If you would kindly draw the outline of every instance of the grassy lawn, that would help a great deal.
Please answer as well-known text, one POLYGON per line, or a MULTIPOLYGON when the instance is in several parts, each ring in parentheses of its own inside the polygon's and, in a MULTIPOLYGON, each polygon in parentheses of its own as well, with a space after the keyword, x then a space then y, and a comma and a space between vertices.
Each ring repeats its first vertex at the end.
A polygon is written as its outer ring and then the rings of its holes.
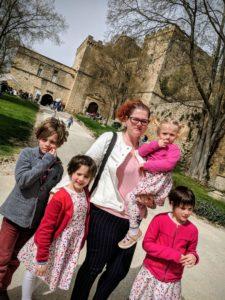
MULTIPOLYGON (((195 213, 200 216, 203 217, 212 222, 224 226, 225 228, 225 203, 217 200, 209 196, 208 195, 208 188, 200 184, 195 180, 194 180, 189 177, 184 175, 182 171, 178 168, 174 173, 173 171, 173 176, 174 182, 176 186, 183 185, 188 187, 192 189, 196 197, 196 204, 195 213)), ((90 129, 94 133, 96 137, 106 131, 115 131, 114 127, 108 126, 104 126, 98 122, 91 119, 87 117, 81 115, 77 115, 76 118, 84 123, 84 125, 90 129)))
POLYGON ((37 105, 32 103, 27 100, 23 100, 16 96, 4 94, 0 98, 0 152, 0 156, 9 156, 13 154, 18 152, 19 150, 25 143, 29 138, 32 131, 38 109, 37 105))
POLYGON ((94 120, 88 117, 81 115, 76 115, 76 117, 79 121, 83 122, 83 123, 86 127, 92 131, 95 136, 96 137, 100 136, 103 133, 109 131, 116 131, 116 129, 111 126, 105 125, 102 124, 97 121, 94 120))

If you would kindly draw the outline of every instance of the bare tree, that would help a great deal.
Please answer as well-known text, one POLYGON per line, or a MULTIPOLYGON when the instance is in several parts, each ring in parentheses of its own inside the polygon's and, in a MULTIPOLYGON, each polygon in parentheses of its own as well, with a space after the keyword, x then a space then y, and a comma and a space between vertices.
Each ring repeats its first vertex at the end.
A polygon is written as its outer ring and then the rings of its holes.
POLYGON ((30 43, 34 41, 40 41, 44 39, 50 39, 57 43, 60 43, 59 33, 66 29, 65 21, 62 15, 58 14, 55 10, 53 0, 42 0, 38 1, 34 0, 0 0, 0 70, 4 67, 7 62, 11 58, 13 51, 18 45, 30 43))
MULTIPOLYGON (((193 0, 189 1, 183 0, 111 0, 109 3, 108 21, 115 32, 125 31, 140 38, 147 34, 151 33, 157 29, 170 25, 177 25, 183 30, 187 44, 186 51, 191 72, 192 79, 202 102, 202 113, 197 136, 193 146, 192 156, 188 172, 191 176, 201 181, 205 181, 208 177, 208 172, 210 165, 210 160, 216 149, 219 142, 225 133, 225 79, 224 75, 225 69, 225 36, 224 32, 225 12, 225 2, 222 0, 193 0), (203 70, 199 71, 200 60, 199 51, 199 45, 210 54, 203 77, 203 70)), ((171 98, 165 95, 164 100, 171 98)), ((182 98, 177 100, 182 102, 182 98)))
POLYGON ((110 103, 111 108, 109 114, 108 119, 110 118, 114 119, 117 108, 126 100, 128 92, 128 88, 131 75, 131 60, 136 56, 140 49, 136 44, 134 40, 123 35, 118 38, 114 37, 112 41, 103 46, 99 54, 94 57, 92 68, 93 66, 93 76, 96 80, 94 82, 100 85, 100 88, 104 90, 105 97, 110 103))

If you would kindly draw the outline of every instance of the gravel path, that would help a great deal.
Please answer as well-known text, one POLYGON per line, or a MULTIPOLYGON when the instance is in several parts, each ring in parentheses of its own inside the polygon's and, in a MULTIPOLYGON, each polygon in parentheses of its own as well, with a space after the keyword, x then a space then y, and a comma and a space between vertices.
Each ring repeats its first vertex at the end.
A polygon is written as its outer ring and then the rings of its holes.
MULTIPOLYGON (((193 268, 185 270, 184 277, 182 282, 183 290, 183 296, 185 300, 225 300, 225 230, 193 216, 192 221, 196 224, 199 229, 200 236, 198 249, 200 256, 200 264, 193 268)), ((85 153, 86 149, 95 141, 86 128, 75 122, 69 130, 70 134, 67 143, 58 150, 58 155, 62 160, 65 168, 71 156, 81 153, 85 153)), ((111 296, 109 300, 123 300, 127 299, 132 282, 140 267, 145 253, 141 250, 141 244, 139 241, 129 274, 121 283, 111 296)), ((0 172, 0 204, 4 201, 14 184, 14 177, 13 175, 15 163, 10 163, 2 166, 0 172)), ((59 290, 52 294, 48 293, 47 287, 42 284, 35 293, 33 300, 39 300, 46 299, 53 300, 70 299, 70 295, 71 291, 65 292, 59 290)), ((9 291, 10 299, 15 300, 20 299, 21 291, 21 283, 24 269, 21 265, 15 275, 9 291)), ((142 222, 142 230, 144 232, 153 215, 162 211, 170 210, 167 204, 165 207, 153 211, 149 211, 148 219, 142 222)), ((38 122, 51 115, 52 111, 42 107, 37 119, 38 122)), ((67 113, 59 113, 59 118, 65 120, 69 117, 67 113)), ((81 253, 79 264, 81 263, 85 254, 85 248, 81 253)), ((93 294, 96 283, 89 298, 92 299, 93 294)))

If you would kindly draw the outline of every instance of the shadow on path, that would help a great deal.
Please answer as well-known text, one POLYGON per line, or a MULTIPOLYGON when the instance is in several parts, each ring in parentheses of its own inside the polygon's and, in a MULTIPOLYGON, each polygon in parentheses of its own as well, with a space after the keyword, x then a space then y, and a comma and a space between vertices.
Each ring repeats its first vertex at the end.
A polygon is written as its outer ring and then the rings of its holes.
MULTIPOLYGON (((35 292, 32 298, 34 300, 69 300, 71 294, 78 268, 77 269, 74 275, 74 278, 69 291, 66 291, 58 289, 54 292, 52 293, 48 292, 48 286, 43 283, 41 283, 35 292)), ((133 282, 140 268, 138 267, 139 268, 130 269, 130 271, 126 278, 124 279, 112 294, 109 298, 109 300, 124 300, 128 299, 129 293, 130 290, 133 282)), ((9 294, 10 300, 16 300, 21 299, 21 286, 17 286, 19 287, 14 288, 9 291, 9 294)), ((94 284, 90 294, 89 299, 93 299, 94 294, 97 284, 97 279, 94 284)))

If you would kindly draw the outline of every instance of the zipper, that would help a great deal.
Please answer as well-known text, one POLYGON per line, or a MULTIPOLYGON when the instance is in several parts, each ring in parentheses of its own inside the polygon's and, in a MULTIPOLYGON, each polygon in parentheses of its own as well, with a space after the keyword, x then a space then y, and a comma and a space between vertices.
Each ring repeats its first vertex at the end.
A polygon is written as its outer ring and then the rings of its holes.
MULTIPOLYGON (((176 226, 176 230, 173 238, 172 247, 173 248, 175 240, 177 234, 178 226, 176 226)), ((166 279, 166 275, 168 270, 171 263, 172 262, 169 262, 165 270, 164 281, 166 279)))

